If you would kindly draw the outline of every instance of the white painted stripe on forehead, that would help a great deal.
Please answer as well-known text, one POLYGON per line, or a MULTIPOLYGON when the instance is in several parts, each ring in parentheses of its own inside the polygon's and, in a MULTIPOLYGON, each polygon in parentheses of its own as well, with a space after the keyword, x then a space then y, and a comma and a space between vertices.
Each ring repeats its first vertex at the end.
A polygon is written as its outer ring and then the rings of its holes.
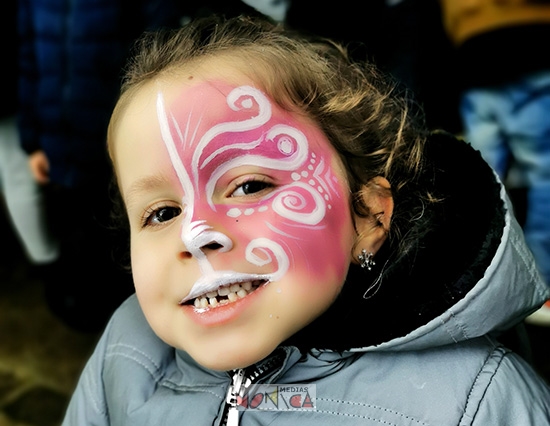
POLYGON ((190 178, 180 158, 170 131, 170 127, 164 104, 164 95, 159 91, 157 95, 157 115, 162 139, 167 149, 172 164, 184 191, 184 194, 187 200, 187 205, 192 207, 194 199, 194 194, 190 178))

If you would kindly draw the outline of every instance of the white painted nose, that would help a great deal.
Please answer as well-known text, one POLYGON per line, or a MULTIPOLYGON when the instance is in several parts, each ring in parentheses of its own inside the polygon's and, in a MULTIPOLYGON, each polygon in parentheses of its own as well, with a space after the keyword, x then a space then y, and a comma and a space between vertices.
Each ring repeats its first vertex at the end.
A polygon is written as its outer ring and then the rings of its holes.
POLYGON ((205 221, 198 221, 190 223, 189 226, 184 226, 182 230, 182 240, 189 252, 198 259, 203 259, 208 251, 214 251, 225 252, 231 249, 233 246, 231 239, 226 235, 217 231, 213 231, 211 226, 205 224, 205 221))

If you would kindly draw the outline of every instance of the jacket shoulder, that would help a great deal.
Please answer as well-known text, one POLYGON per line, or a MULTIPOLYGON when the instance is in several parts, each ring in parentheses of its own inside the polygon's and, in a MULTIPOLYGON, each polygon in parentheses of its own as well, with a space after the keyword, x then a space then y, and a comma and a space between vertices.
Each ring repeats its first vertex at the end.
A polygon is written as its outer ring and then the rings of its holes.
POLYGON ((482 337, 474 340, 418 351, 407 351, 367 352, 357 355, 357 359, 334 375, 318 381, 316 385, 317 409, 332 416, 331 424, 346 424, 347 419, 364 419, 366 425, 384 423, 399 425, 446 425, 450 424, 477 425, 497 424, 502 425, 545 425, 550 423, 541 422, 550 412, 550 391, 546 384, 522 358, 489 338, 482 337), (532 423, 525 423, 528 418, 540 420, 532 423))
POLYGON ((510 425, 550 425, 550 387, 534 370, 526 361, 514 352, 506 351, 502 353, 497 353, 488 358, 484 368, 477 375, 467 399, 463 416, 460 424, 480 426, 489 424, 510 425))

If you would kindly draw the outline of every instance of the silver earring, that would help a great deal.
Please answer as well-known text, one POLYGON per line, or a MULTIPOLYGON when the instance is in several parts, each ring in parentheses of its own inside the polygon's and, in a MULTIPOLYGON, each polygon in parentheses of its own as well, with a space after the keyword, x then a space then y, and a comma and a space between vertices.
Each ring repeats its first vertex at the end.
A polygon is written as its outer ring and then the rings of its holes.
POLYGON ((362 249, 361 253, 358 257, 360 263, 360 267, 368 269, 370 271, 376 263, 373 258, 374 258, 374 254, 372 252, 368 252, 364 249, 362 249))

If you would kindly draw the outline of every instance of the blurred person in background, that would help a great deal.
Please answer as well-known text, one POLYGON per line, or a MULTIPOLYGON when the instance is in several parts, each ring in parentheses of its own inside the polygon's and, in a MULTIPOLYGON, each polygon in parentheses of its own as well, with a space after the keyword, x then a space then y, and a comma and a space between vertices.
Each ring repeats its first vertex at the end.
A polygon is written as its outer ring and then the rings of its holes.
POLYGON ((0 104, 0 194, 9 224, 14 230, 28 261, 38 270, 47 268, 54 263, 60 253, 57 242, 53 237, 46 222, 44 200, 42 189, 33 178, 27 163, 27 157, 20 144, 16 121, 17 103, 17 69, 18 45, 13 41, 17 31, 17 3, 13 1, 3 2, 1 8, 4 18, 4 24, 0 28, 0 39, 2 55, 4 63, 1 93, 2 97, 0 104))
MULTIPOLYGON (((465 139, 478 149, 515 195, 515 207, 522 210, 517 215, 524 215, 523 226, 527 242, 535 257, 546 283, 550 284, 550 58, 545 49, 550 39, 550 0, 479 0, 475 2, 466 2, 455 0, 440 0, 444 28, 455 49, 461 93, 459 107, 465 139), (516 194, 525 194, 523 199, 516 194)), ((527 322, 550 326, 550 301, 528 318, 527 322)))
POLYGON ((19 63, 19 93, 18 126, 22 146, 28 155, 28 161, 36 182, 41 185, 46 197, 48 226, 60 243, 60 258, 43 276, 46 299, 52 312, 73 329, 92 332, 101 329, 116 306, 133 291, 130 274, 121 268, 110 247, 118 246, 117 236, 109 230, 110 203, 109 190, 111 171, 107 161, 105 142, 108 117, 117 98, 122 68, 135 38, 145 30, 179 25, 180 12, 174 0, 131 1, 53 0, 18 0, 19 63))

